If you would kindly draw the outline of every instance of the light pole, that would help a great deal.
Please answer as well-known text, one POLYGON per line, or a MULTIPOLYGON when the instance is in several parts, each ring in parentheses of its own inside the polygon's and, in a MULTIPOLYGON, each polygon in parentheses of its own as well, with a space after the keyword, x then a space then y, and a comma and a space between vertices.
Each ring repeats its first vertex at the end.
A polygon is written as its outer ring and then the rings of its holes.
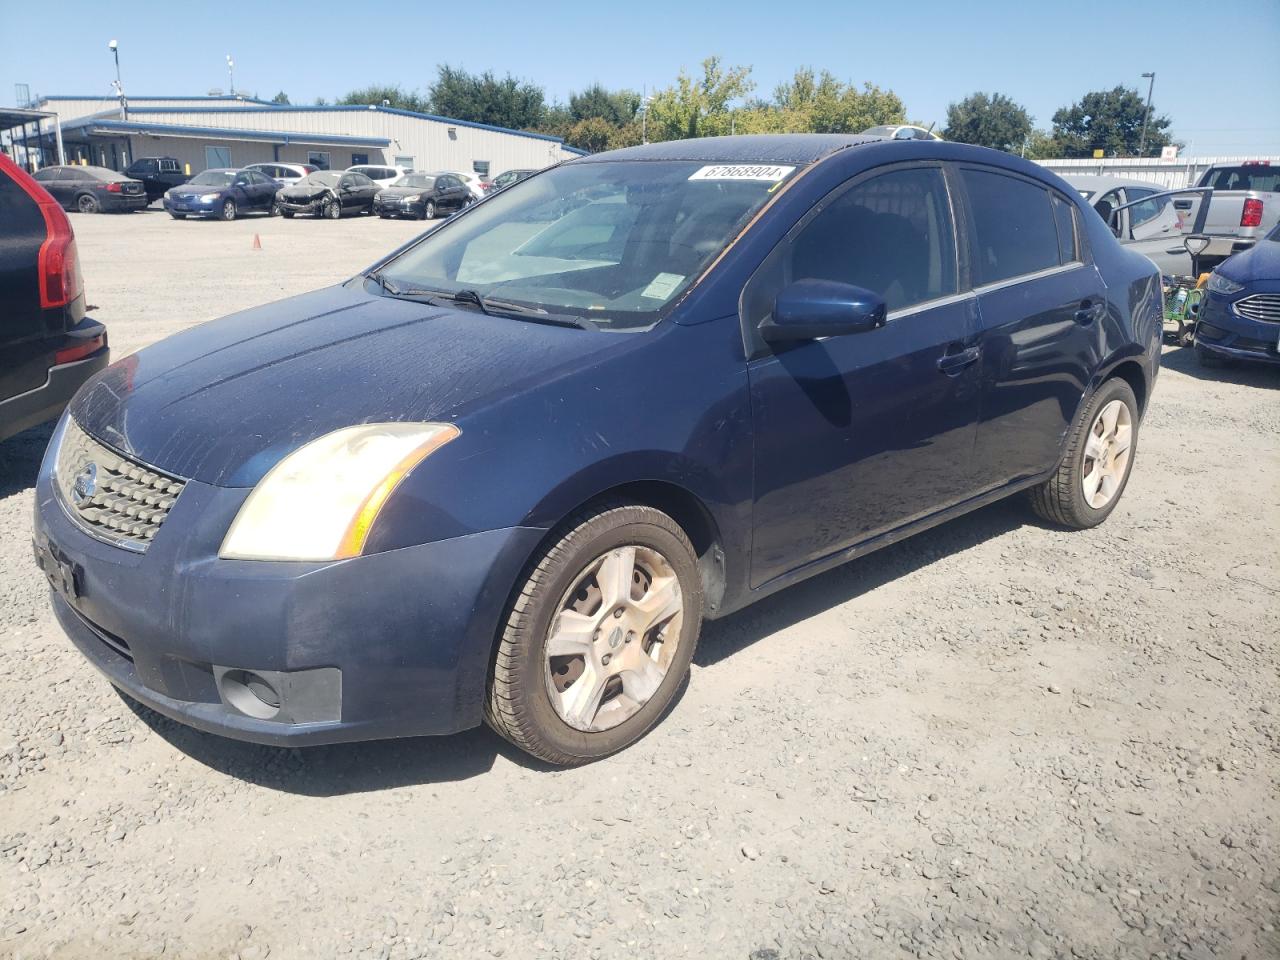
POLYGON ((1144 78, 1149 78, 1149 89, 1140 140, 1139 153, 1139 157, 1143 157, 1145 150, 1145 143, 1154 87, 1155 72, 1145 72, 1140 75, 1144 78))
POLYGON ((120 104, 121 120, 127 120, 127 106, 122 84, 121 79, 117 40, 111 39, 108 44, 108 48, 112 51, 115 64, 116 77, 115 86, 120 104))
POLYGON ((231 55, 227 53, 226 59, 229 75, 230 88, 229 92, 232 97, 235 97, 234 76, 234 62, 231 55))

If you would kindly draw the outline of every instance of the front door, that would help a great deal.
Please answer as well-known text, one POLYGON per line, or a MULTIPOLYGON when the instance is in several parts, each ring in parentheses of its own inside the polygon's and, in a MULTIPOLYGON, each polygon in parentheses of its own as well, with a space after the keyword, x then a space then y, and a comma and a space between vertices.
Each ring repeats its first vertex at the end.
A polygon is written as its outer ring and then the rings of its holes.
POLYGON ((1107 321, 1105 287, 1086 250, 1075 204, 1040 183, 1003 171, 965 164, 959 172, 969 210, 968 262, 980 308, 982 399, 973 456, 975 487, 983 492, 1053 469, 1101 352, 1103 326, 1107 321))
POLYGON ((955 239, 947 184, 939 165, 897 166, 861 176, 824 199, 767 258, 744 294, 745 321, 749 341, 784 285, 813 277, 856 284, 880 294, 889 308, 888 321, 881 329, 769 349, 756 339, 748 367, 755 436, 755 494, 752 587, 964 500, 979 399, 976 300, 959 292, 955 239))

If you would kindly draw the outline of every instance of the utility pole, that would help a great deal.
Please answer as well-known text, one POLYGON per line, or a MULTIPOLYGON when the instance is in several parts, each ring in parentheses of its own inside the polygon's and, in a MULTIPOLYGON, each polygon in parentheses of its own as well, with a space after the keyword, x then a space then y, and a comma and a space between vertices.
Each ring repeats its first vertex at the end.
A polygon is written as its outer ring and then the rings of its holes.
POLYGON ((118 41, 113 39, 108 42, 108 48, 112 51, 114 59, 116 75, 115 88, 119 99, 120 107, 120 116, 121 120, 127 120, 127 104, 124 93, 121 78, 118 50, 118 41))
POLYGON ((1145 72, 1140 75, 1144 78, 1149 78, 1149 89, 1141 135, 1138 155, 1141 157, 1145 155, 1145 143, 1151 107, 1155 75, 1155 72, 1145 72))
POLYGON ((229 81, 230 85, 229 92, 232 97, 235 97, 234 74, 234 62, 231 55, 227 53, 226 59, 229 75, 229 81))

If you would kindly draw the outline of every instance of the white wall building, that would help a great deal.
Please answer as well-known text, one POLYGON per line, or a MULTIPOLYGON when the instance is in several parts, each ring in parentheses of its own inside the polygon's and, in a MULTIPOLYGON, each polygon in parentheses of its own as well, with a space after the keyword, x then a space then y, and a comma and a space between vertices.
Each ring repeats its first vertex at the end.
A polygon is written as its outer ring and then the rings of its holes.
MULTIPOLYGON (((39 109, 58 112, 68 162, 85 162, 121 170, 139 156, 173 156, 194 173, 212 167, 236 167, 264 161, 309 162, 326 169, 343 169, 357 163, 388 163, 422 171, 451 170, 493 176, 510 169, 541 168, 582 154, 556 137, 379 106, 291 106, 240 97, 136 97, 128 99, 126 119, 122 119, 119 101, 107 98, 49 96, 40 100, 39 109)), ((46 163, 57 162, 52 152, 46 152, 46 163)))

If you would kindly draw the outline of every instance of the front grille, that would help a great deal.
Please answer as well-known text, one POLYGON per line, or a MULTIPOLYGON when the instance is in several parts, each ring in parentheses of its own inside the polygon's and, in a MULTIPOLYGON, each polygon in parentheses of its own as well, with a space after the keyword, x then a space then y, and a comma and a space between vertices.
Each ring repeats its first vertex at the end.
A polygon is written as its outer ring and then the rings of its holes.
POLYGON ((90 534, 107 542, 143 553, 156 535, 184 487, 184 481, 163 474, 115 452, 90 437, 73 420, 68 419, 56 461, 56 485, 69 514, 90 534))
POLYGON ((1243 316, 1253 320, 1274 323, 1280 323, 1280 294, 1256 294, 1238 301, 1235 305, 1236 310, 1243 316))

